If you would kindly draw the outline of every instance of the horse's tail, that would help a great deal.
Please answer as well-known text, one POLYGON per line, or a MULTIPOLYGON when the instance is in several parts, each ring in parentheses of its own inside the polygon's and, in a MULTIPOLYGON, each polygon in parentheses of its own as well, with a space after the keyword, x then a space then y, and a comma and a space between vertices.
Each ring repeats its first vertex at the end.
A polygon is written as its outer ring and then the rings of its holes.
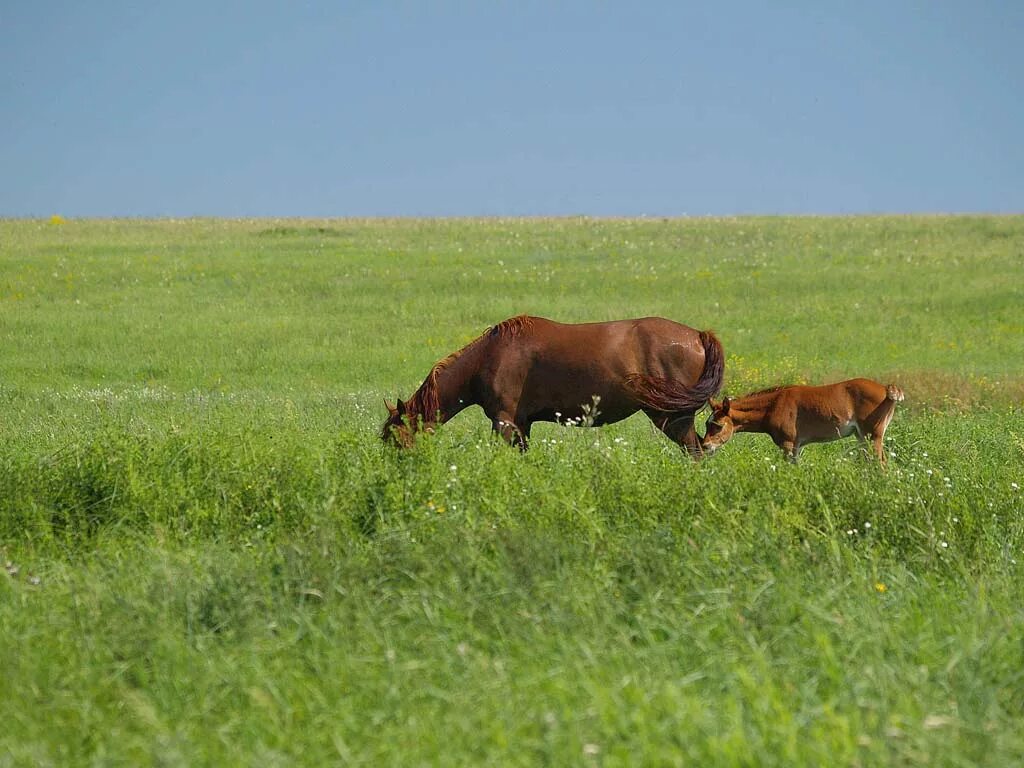
POLYGON ((887 399, 896 402, 904 401, 904 395, 903 390, 893 384, 889 384, 886 388, 886 393, 887 399))
POLYGON ((699 336, 704 348, 705 358, 703 371, 692 387, 687 387, 675 381, 636 373, 629 375, 626 380, 627 385, 641 403, 655 410, 666 413, 695 414, 719 391, 722 385, 724 372, 724 354, 721 344, 712 331, 700 331, 699 336))

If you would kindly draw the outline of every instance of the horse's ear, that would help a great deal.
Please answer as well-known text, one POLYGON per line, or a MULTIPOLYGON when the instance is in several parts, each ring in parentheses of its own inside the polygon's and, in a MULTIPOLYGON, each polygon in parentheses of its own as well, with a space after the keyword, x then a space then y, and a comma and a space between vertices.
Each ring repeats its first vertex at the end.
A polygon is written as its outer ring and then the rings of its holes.
POLYGON ((722 402, 723 413, 727 415, 729 411, 731 403, 731 399, 729 397, 725 397, 722 402))
POLYGON ((390 415, 394 415, 397 413, 397 409, 389 404, 386 398, 384 398, 383 401, 386 408, 390 415))
POLYGON ((400 415, 404 415, 407 413, 406 404, 399 398, 396 403, 396 413, 400 415))

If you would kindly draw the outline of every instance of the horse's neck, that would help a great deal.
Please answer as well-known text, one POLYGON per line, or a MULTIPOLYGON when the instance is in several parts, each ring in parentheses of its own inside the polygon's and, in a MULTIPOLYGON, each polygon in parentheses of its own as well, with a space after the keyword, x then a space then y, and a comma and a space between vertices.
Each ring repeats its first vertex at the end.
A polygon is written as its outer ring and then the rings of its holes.
POLYGON ((470 347, 436 373, 435 384, 440 414, 440 421, 443 423, 474 402, 471 399, 471 384, 479 366, 479 350, 470 347))

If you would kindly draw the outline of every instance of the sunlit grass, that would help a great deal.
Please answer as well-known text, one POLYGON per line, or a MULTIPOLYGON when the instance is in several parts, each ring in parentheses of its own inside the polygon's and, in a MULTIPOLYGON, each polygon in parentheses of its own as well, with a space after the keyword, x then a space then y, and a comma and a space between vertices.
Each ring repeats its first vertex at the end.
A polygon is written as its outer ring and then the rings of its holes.
POLYGON ((1024 220, 1017 218, 856 218, 846 219, 372 221, 0 222, 0 681, 0 765, 20 764, 1013 765, 1024 759, 1024 582, 1024 415, 1021 386, 1024 220), (432 363, 500 319, 525 311, 567 321, 659 314, 718 332, 727 352, 726 390, 734 395, 772 384, 866 376, 897 381, 907 394, 887 433, 889 472, 862 456, 852 440, 807 447, 794 468, 765 435, 740 435, 704 464, 694 465, 640 417, 598 431, 539 425, 525 456, 494 441, 480 412, 468 411, 405 454, 381 446, 382 396, 409 395, 432 363))

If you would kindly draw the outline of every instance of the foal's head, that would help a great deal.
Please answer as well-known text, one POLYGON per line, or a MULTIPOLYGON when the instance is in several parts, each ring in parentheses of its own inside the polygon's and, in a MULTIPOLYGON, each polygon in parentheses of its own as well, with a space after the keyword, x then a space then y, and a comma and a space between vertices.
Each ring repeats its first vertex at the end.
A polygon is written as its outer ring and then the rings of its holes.
POLYGON ((706 435, 701 441, 701 445, 704 452, 710 455, 728 441, 734 435, 735 425, 730 415, 730 398, 726 397, 720 403, 710 402, 712 412, 706 424, 706 435))

